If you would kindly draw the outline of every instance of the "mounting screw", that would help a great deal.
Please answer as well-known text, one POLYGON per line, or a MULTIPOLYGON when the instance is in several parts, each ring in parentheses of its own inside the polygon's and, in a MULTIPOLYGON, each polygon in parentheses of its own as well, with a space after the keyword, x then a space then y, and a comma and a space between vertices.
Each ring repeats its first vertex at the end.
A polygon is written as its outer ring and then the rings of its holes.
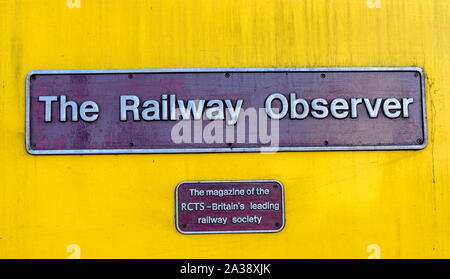
POLYGON ((134 145, 133 141, 132 143, 131 141, 129 144, 130 147, 133 147, 134 145))
POLYGON ((280 227, 280 223, 276 222, 278 223, 275 223, 275 227, 279 228, 280 227))
POLYGON ((230 74, 229 73, 225 73, 225 77, 228 78, 230 77, 230 74))
POLYGON ((325 78, 326 76, 326 75, 322 73, 321 76, 321 78, 325 78))
POLYGON ((422 144, 424 142, 422 138, 419 138, 415 141, 419 144, 422 144))
POLYGON ((129 74, 128 77, 130 79, 134 78, 133 77, 133 74, 129 74))
POLYGON ((326 139, 323 143, 326 147, 329 143, 326 139))
POLYGON ((418 77, 419 75, 418 71, 417 73, 416 71, 414 74, 414 77, 418 77))

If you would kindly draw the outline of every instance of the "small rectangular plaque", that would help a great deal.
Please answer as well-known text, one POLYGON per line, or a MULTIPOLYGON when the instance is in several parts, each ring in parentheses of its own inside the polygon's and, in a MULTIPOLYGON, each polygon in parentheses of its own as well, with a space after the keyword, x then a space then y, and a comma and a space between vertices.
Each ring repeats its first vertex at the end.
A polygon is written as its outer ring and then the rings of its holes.
POLYGON ((284 227, 285 222, 284 213, 284 191, 283 186, 280 182, 273 180, 256 180, 252 181, 189 181, 180 183, 176 189, 176 227, 178 231, 184 234, 230 233, 280 232, 284 227))
POLYGON ((423 70, 414 67, 396 68, 251 68, 185 69, 99 70, 59 70, 31 71, 27 78, 26 150, 32 154, 162 153, 238 152, 344 150, 378 150, 423 149, 427 143, 426 114, 423 70))

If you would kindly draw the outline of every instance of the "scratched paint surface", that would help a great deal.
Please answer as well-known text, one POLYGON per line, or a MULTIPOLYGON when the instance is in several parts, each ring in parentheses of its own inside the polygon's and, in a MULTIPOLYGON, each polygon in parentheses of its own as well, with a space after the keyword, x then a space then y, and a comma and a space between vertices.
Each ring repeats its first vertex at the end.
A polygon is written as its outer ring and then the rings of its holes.
POLYGON ((379 253, 382 258, 435 258, 450 257, 450 216, 449 163, 450 99, 445 97, 450 89, 449 28, 450 2, 446 0, 424 1, 381 0, 380 9, 364 0, 254 1, 145 1, 129 0, 81 1, 81 8, 69 8, 64 0, 42 0, 0 1, 0 258, 66 258, 73 247, 79 247, 77 254, 84 258, 181 258, 185 257, 202 258, 309 258, 367 258, 379 253), (428 147, 419 151, 347 152, 307 152, 263 154, 94 155, 90 156, 31 156, 25 151, 25 78, 28 71, 38 69, 83 69, 207 67, 320 67, 325 66, 421 66, 426 74, 427 109, 429 133, 428 147), (174 224, 174 188, 182 180, 230 180, 235 179, 278 179, 285 186, 286 226, 282 232, 273 234, 205 235, 183 235, 176 231, 174 224))

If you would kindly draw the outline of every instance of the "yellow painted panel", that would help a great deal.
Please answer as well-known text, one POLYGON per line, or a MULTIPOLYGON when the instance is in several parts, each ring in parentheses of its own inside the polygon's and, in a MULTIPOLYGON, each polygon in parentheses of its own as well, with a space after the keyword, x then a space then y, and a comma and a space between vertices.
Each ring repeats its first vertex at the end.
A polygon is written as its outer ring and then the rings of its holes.
POLYGON ((200 0, 162 0, 158 1, 120 0, 80 0, 80 8, 67 4, 67 0, 0 0, 0 258, 67 258, 67 245, 76 244, 82 258, 210 258, 367 258, 380 250, 381 258, 450 258, 450 210, 449 165, 450 100, 444 96, 450 92, 450 0, 381 0, 379 9, 376 0, 288 0, 244 0, 238 1, 200 0), (25 77, 28 71, 40 69, 88 69, 210 67, 320 67, 325 66, 421 66, 426 74, 429 138, 429 145, 422 151, 340 152, 307 152, 264 154, 98 155, 36 156, 27 154, 25 148, 25 77), (276 179, 284 183, 286 196, 286 227, 280 234, 182 235, 176 231, 174 223, 174 188, 182 180, 211 180, 276 179), (375 244, 376 250, 366 250, 370 244, 375 244))

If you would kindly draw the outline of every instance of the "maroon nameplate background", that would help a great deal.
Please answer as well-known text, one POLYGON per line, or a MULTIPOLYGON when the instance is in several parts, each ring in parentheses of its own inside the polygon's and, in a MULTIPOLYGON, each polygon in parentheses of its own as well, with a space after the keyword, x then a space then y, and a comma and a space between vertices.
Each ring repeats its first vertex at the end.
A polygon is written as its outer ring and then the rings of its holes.
MULTIPOLYGON (((199 182, 181 182, 176 189, 176 225, 178 230, 182 233, 223 233, 256 232, 280 232, 284 227, 284 192, 282 184, 276 181, 229 181, 225 182, 207 181, 199 182), (207 195, 209 191, 231 190, 233 189, 241 191, 234 195, 219 196, 217 195, 207 195), (244 207, 235 209, 229 208, 214 208, 213 204, 225 206, 232 204, 244 207), (218 217, 223 221, 226 217, 226 223, 218 223, 218 217), (197 194, 192 195, 193 189, 204 192, 196 192, 197 194), (261 208, 254 208, 259 205, 261 208), (253 204, 253 208, 249 207, 253 204)), ((209 192, 217 194, 219 192, 209 192)))
MULTIPOLYGON (((375 98, 414 98, 414 102, 409 105, 409 116, 392 119, 383 116, 381 107, 378 118, 370 118, 363 105, 358 106, 358 118, 336 119, 330 116, 323 119, 317 119, 310 116, 301 120, 294 120, 285 117, 279 121, 279 151, 312 150, 319 148, 324 150, 381 149, 421 149, 426 143, 426 127, 424 113, 422 73, 413 70, 405 71, 398 71, 307 71, 227 72, 153 72, 124 73, 52 74, 36 72, 30 75, 28 89, 27 150, 34 154, 131 153, 213 152, 258 151, 253 149, 270 145, 259 141, 227 144, 225 141, 217 143, 181 143, 175 144, 171 138, 171 130, 178 121, 120 121, 120 107, 119 100, 121 95, 134 95, 139 97, 142 103, 146 100, 160 100, 162 94, 176 94, 177 100, 218 99, 243 100, 243 108, 263 108, 268 95, 278 92, 288 97, 290 92, 295 92, 298 98, 303 98, 309 101, 315 98, 330 100, 334 98, 369 98, 373 104, 375 98), (59 111, 57 102, 52 103, 53 118, 51 122, 44 122, 45 108, 44 103, 38 101, 39 96, 66 95, 68 100, 77 102, 79 106, 85 100, 92 100, 98 104, 100 111, 97 121, 91 122, 58 121, 59 111)), ((210 121, 204 120, 202 126, 206 126, 210 121)), ((275 101, 275 106, 280 105, 275 101)))

